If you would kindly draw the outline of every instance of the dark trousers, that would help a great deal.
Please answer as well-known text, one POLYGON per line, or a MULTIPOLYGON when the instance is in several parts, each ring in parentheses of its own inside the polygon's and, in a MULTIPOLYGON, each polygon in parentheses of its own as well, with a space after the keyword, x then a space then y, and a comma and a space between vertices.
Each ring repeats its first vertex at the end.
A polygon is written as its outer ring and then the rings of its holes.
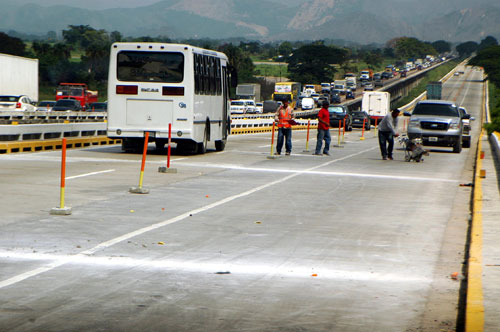
POLYGON ((287 153, 291 153, 292 145, 291 137, 292 133, 292 129, 290 128, 286 128, 282 127, 278 129, 278 137, 276 151, 279 155, 281 152, 283 146, 284 140, 285 139, 286 139, 285 144, 285 148, 287 153))
POLYGON ((379 131, 378 134, 380 149, 382 157, 387 157, 392 158, 393 153, 394 141, 394 137, 391 131, 379 131))
POLYGON ((329 146, 331 141, 331 137, 330 132, 329 130, 318 129, 317 136, 317 142, 315 152, 315 154, 321 154, 321 151, 323 140, 325 141, 325 146, 323 151, 324 155, 329 153, 329 146))

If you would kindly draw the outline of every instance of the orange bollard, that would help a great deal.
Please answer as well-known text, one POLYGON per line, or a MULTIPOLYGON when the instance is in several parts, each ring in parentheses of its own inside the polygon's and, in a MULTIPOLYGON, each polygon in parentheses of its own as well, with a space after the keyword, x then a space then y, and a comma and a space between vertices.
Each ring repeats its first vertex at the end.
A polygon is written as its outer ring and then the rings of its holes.
POLYGON ((375 136, 377 135, 378 125, 377 126, 378 120, 378 118, 376 118, 375 121, 375 128, 374 132, 375 136))
POLYGON ((130 188, 129 191, 131 193, 144 194, 148 194, 150 190, 142 188, 143 182, 144 172, 146 159, 148 143, 149 143, 149 132, 146 132, 145 135, 142 159, 140 177, 139 182, 139 186, 130 188))
POLYGON ((158 169, 159 172, 164 173, 177 173, 177 169, 175 168, 170 168, 171 148, 171 135, 172 127, 171 123, 169 123, 168 138, 167 160, 167 167, 161 166, 158 169))
POLYGON ((364 140, 365 138, 364 139, 365 126, 366 122, 366 118, 364 118, 363 121, 362 134, 360 138, 360 140, 364 140))
POLYGON ((342 144, 344 144, 345 129, 346 121, 345 116, 343 120, 343 124, 342 139, 342 144))
POLYGON ((310 152, 308 148, 309 142, 310 126, 310 120, 308 120, 307 131, 306 142, 306 146, 305 150, 302 151, 304 152, 310 152))
POLYGON ((65 207, 65 184, 66 162, 66 157, 67 139, 63 137, 62 142, 61 167, 60 191, 60 204, 59 208, 55 208, 51 209, 50 214, 55 215, 71 215, 71 207, 65 207))
POLYGON ((275 127, 275 123, 273 120, 272 131, 271 146, 270 155, 266 157, 269 159, 276 159, 277 157, 277 156, 273 154, 274 148, 274 139, 275 127))

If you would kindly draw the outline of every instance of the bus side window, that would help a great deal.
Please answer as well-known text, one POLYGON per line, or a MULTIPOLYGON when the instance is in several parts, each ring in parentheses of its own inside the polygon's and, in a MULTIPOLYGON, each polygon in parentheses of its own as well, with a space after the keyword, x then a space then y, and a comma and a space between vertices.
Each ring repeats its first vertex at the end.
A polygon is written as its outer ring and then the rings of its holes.
POLYGON ((193 63, 195 76, 195 93, 198 94, 199 94, 200 86, 200 77, 199 68, 198 55, 196 54, 194 54, 194 59, 193 63))
POLYGON ((210 91, 209 76, 208 70, 209 72, 208 63, 208 57, 205 55, 203 55, 203 66, 204 80, 203 78, 204 84, 204 94, 207 95, 208 95, 210 91))
POLYGON ((216 90, 215 71, 215 58, 213 57, 209 57, 210 61, 210 93, 211 95, 215 95, 216 94, 216 90))
POLYGON ((222 90, 221 73, 221 65, 220 58, 217 58, 216 61, 216 85, 217 95, 221 95, 222 94, 222 90))

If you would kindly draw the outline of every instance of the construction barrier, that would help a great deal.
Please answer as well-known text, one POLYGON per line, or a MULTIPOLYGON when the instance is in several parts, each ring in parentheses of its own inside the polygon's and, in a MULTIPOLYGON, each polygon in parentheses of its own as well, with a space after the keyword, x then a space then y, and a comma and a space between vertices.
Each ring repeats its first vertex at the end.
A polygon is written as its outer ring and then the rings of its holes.
MULTIPOLYGON (((50 139, 48 140, 18 141, 12 142, 0 142, 0 154, 18 153, 25 152, 32 152, 56 150, 62 149, 61 139, 50 139)), ((121 144, 121 139, 110 139, 105 136, 92 136, 94 137, 89 137, 67 138, 67 148, 80 148, 92 146, 109 145, 121 144)))

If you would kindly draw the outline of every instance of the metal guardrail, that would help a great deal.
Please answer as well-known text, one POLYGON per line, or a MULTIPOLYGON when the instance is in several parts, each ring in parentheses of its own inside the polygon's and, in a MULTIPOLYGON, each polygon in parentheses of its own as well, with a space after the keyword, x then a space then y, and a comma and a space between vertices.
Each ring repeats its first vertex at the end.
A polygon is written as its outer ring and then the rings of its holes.
POLYGON ((78 120, 83 121, 87 121, 91 120, 96 121, 105 121, 107 118, 107 112, 77 112, 55 111, 37 111, 33 112, 17 111, 0 111, 0 120, 7 121, 37 121, 60 120, 65 121, 63 120, 73 121, 78 120))
POLYGON ((42 140, 68 137, 80 137, 99 136, 106 135, 106 122, 87 122, 85 123, 63 123, 41 124, 2 125, 0 125, 0 142, 11 141, 42 140))

